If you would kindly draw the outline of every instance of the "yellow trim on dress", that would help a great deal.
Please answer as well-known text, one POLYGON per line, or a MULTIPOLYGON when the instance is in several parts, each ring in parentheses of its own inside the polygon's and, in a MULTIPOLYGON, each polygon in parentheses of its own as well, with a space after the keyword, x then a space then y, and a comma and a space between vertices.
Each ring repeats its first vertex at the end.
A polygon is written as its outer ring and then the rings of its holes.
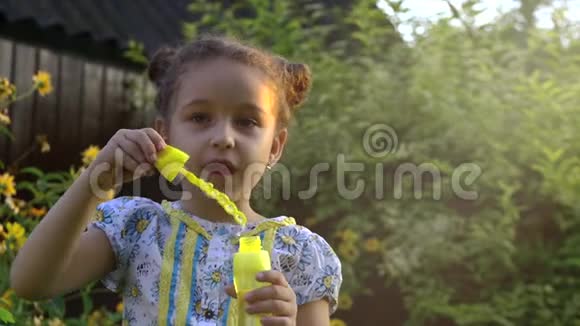
POLYGON ((176 301, 176 325, 186 325, 188 321, 187 322, 188 309, 190 304, 192 273, 193 275, 193 264, 195 256, 197 241, 200 241, 198 233, 193 230, 186 229, 185 243, 183 244, 183 248, 193 249, 191 250, 184 250, 183 253, 184 257, 181 262, 183 262, 181 267, 178 287, 176 291, 178 297, 176 301))
POLYGON ((189 228, 193 230, 197 233, 203 235, 206 239, 211 240, 211 235, 197 222, 191 218, 188 214, 181 210, 173 208, 171 205, 171 203, 166 200, 162 200, 162 206, 168 214, 172 217, 177 219, 186 224, 189 228))
POLYGON ((253 236, 257 235, 263 231, 267 230, 276 229, 280 227, 292 225, 296 225, 295 219, 291 217, 286 217, 281 221, 271 220, 267 220, 259 223, 254 229, 243 233, 239 237, 235 237, 232 241, 233 244, 237 244, 240 237, 249 236, 253 236))
POLYGON ((175 244, 180 224, 179 220, 174 220, 170 220, 172 227, 172 232, 168 240, 165 245, 163 260, 160 273, 159 298, 159 305, 158 326, 167 326, 167 317, 169 310, 169 296, 173 265, 174 264, 175 244))

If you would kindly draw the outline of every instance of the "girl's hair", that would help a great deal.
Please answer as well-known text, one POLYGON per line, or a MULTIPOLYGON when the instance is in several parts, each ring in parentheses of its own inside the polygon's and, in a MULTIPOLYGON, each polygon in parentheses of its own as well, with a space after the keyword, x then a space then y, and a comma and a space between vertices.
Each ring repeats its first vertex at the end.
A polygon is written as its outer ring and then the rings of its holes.
POLYGON ((168 118, 171 114, 171 108, 172 98, 178 88, 180 75, 186 70, 188 63, 199 62, 220 58, 226 58, 258 69, 269 77, 273 84, 278 100, 277 127, 287 127, 292 114, 305 100, 311 86, 311 72, 307 65, 300 63, 292 63, 281 57, 272 54, 262 49, 244 44, 238 40, 215 36, 204 36, 194 41, 186 44, 178 48, 164 47, 158 50, 154 55, 148 68, 148 75, 150 79, 156 86, 158 90, 155 101, 156 106, 159 112, 163 117, 168 118))

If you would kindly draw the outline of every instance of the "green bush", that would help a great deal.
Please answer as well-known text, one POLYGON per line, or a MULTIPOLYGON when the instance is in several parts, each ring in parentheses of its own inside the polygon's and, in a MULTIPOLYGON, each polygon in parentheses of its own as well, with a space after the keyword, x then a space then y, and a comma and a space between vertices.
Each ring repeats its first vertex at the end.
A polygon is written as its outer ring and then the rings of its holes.
MULTIPOLYGON (((448 322, 459 325, 580 325, 580 293, 578 284, 580 237, 580 207, 576 199, 580 193, 579 131, 580 47, 578 26, 567 20, 559 8, 554 15, 554 29, 535 28, 529 12, 537 9, 540 2, 526 1, 521 9, 506 13, 485 26, 474 26, 478 1, 470 1, 434 23, 413 22, 425 30, 410 44, 399 41, 390 22, 372 1, 355 0, 350 8, 282 3, 270 13, 268 1, 250 0, 244 2, 245 16, 238 15, 239 8, 224 8, 209 1, 198 1, 190 8, 202 16, 201 21, 185 25, 191 38, 201 31, 216 31, 248 39, 291 58, 310 64, 314 73, 314 87, 308 103, 297 116, 282 163, 293 172, 291 199, 286 201, 279 190, 276 199, 257 202, 272 215, 286 210, 327 236, 343 261, 344 299, 380 291, 370 280, 381 277, 384 287, 395 285, 401 290, 410 325, 427 325, 448 322), (363 163, 364 171, 349 173, 345 184, 353 190, 358 179, 366 182, 365 192, 352 201, 338 191, 339 153, 347 163, 363 163), (381 146, 390 154, 375 159, 364 145, 365 133, 381 123, 390 126, 381 146), (302 200, 297 193, 308 188, 310 168, 327 161, 332 169, 319 177, 316 196, 302 200), (399 177, 403 167, 430 169, 435 175, 425 174, 419 189, 409 174, 399 177), (332 25, 311 24, 323 15, 329 15, 332 25), (377 199, 376 179, 384 186, 384 197, 377 199), (341 37, 327 43, 329 32, 342 31, 341 37), (478 198, 466 199, 466 191, 475 191, 478 198)), ((346 321, 360 321, 363 317, 344 313, 346 321)), ((403 9, 399 1, 389 1, 394 11, 403 9)))

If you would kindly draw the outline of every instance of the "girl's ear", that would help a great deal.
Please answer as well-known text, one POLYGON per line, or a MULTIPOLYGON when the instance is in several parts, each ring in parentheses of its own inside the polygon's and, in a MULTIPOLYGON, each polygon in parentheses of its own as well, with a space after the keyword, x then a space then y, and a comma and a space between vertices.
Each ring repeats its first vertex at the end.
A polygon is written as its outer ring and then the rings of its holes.
POLYGON ((287 128, 282 128, 284 129, 279 130, 275 136, 272 145, 270 155, 270 159, 269 163, 273 165, 274 164, 279 160, 282 155, 285 145, 287 140, 288 132, 287 128))
POLYGON ((164 118, 160 117, 156 117, 154 123, 154 128, 162 137, 166 143, 168 143, 169 137, 168 123, 166 122, 164 118))

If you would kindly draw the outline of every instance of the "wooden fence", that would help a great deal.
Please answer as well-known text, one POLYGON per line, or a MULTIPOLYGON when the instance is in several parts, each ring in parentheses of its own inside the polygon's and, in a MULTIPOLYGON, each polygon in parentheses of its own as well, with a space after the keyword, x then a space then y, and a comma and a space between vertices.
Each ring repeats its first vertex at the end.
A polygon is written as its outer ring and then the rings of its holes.
POLYGON ((39 70, 45 70, 51 74, 54 88, 53 94, 43 97, 36 94, 12 105, 9 109, 12 122, 10 127, 15 139, 11 141, 5 137, 0 137, 0 152, 2 161, 9 163, 19 160, 19 165, 27 166, 32 165, 48 169, 61 169, 80 164, 80 152, 91 144, 103 146, 112 135, 120 128, 140 128, 151 125, 154 118, 154 111, 150 108, 137 108, 131 99, 135 97, 135 93, 147 89, 147 83, 139 72, 88 60, 74 55, 37 47, 11 40, 0 38, 0 76, 9 78, 21 92, 32 87, 32 76, 39 70), (37 135, 46 135, 52 151, 42 154, 37 150, 25 155, 35 145, 37 135))

